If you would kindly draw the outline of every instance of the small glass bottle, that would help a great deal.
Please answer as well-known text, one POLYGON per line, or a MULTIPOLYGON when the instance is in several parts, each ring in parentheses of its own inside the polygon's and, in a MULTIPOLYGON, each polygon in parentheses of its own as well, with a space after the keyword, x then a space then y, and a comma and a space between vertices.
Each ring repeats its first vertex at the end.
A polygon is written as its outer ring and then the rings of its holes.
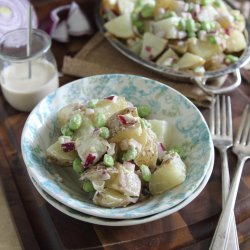
POLYGON ((2 36, 0 40, 0 81, 3 94, 8 103, 16 109, 22 111, 30 111, 46 96, 51 92, 58 88, 59 84, 57 67, 55 59, 50 49, 51 45, 51 40, 48 34, 41 30, 37 29, 32 30, 30 54, 27 57, 27 36, 28 34, 27 29, 19 29, 7 33, 2 36))

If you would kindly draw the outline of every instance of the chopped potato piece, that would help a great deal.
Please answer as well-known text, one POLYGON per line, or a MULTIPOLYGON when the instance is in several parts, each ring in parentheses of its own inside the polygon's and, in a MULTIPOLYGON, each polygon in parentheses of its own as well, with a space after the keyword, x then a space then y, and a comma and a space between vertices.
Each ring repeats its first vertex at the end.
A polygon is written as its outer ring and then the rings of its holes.
POLYGON ((148 120, 148 121, 151 125, 152 130, 154 131, 160 143, 161 141, 165 147, 168 148, 170 143, 171 143, 171 139, 173 130, 172 125, 168 122, 164 120, 159 120, 153 119, 155 120, 148 120))
POLYGON ((116 143, 120 142, 125 139, 129 139, 132 138, 136 140, 136 141, 140 141, 141 140, 142 130, 140 122, 140 118, 138 116, 137 109, 134 107, 130 108, 127 108, 116 113, 111 116, 107 121, 107 126, 110 130, 111 137, 109 141, 112 142, 116 143), (130 121, 126 121, 126 119, 131 119, 130 121))
POLYGON ((203 58, 203 59, 207 60, 216 55, 222 52, 222 48, 217 44, 214 44, 208 41, 195 40, 197 41, 195 42, 189 42, 188 45, 188 51, 191 53, 203 58))
POLYGON ((77 152, 75 150, 68 152, 64 152, 61 147, 61 145, 59 141, 56 142, 50 146, 49 147, 46 152, 47 154, 47 159, 52 162, 58 165, 63 166, 72 166, 74 160, 77 156, 77 152))
POLYGON ((115 190, 109 188, 105 188, 102 192, 96 192, 94 196, 93 201, 96 205, 100 205, 101 206, 110 208, 119 207, 124 207, 131 203, 131 202, 135 203, 136 202, 138 198, 130 198, 129 196, 122 194, 119 192, 115 190))
POLYGON ((133 28, 132 26, 131 17, 129 13, 126 13, 111 20, 104 24, 104 26, 111 34, 116 36, 120 38, 129 38, 134 36, 133 28))
POLYGON ((147 32, 143 34, 143 41, 142 48, 140 56, 145 59, 149 59, 151 60, 158 56, 164 49, 165 48, 167 44, 167 40, 161 38, 151 33, 147 32))
POLYGON ((184 54, 177 63, 176 66, 176 68, 181 69, 194 69, 195 67, 202 66, 205 62, 205 60, 201 57, 194 54, 188 53, 188 52, 184 54))
POLYGON ((146 144, 145 145, 142 149, 137 156, 134 161, 138 166, 141 166, 142 164, 146 165, 152 169, 156 168, 156 164, 158 156, 157 137, 155 133, 150 129, 144 129, 144 132, 146 132, 147 140, 146 144))
POLYGON ((178 60, 179 58, 177 54, 170 48, 164 52, 158 59, 156 63, 160 65, 170 66, 173 62, 174 60, 178 60))
POLYGON ((180 184, 185 180, 186 176, 186 166, 177 153, 173 153, 169 155, 168 154, 169 158, 167 160, 163 161, 159 168, 158 167, 154 173, 153 173, 149 183, 149 188, 150 192, 154 195, 156 194, 160 194, 180 184))
POLYGON ((246 47, 247 46, 245 37, 242 32, 241 32, 237 30, 233 30, 230 32, 229 39, 228 37, 227 42, 226 51, 230 53, 237 52, 238 52, 245 49, 246 47))

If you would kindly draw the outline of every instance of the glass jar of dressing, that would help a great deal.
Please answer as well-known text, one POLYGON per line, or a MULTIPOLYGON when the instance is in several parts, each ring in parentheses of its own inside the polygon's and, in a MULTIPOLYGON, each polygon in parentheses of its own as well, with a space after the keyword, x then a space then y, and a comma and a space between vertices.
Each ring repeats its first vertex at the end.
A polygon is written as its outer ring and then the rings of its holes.
POLYGON ((46 96, 51 92, 58 88, 59 84, 57 67, 55 59, 50 49, 51 45, 51 40, 48 34, 41 30, 37 29, 32 30, 30 51, 28 56, 27 53, 27 38, 28 34, 27 29, 18 29, 4 34, 0 39, 0 81, 3 95, 11 106, 20 111, 30 111, 46 96))

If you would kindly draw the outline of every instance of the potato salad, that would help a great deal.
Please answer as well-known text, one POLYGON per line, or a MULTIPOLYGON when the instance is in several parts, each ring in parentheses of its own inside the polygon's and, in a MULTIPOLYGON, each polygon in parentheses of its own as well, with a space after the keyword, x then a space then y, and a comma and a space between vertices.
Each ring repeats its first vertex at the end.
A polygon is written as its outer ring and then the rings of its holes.
POLYGON ((167 148, 167 141, 171 133, 171 127, 167 121, 154 119, 145 119, 151 114, 151 109, 146 105, 135 106, 123 97, 114 95, 101 99, 94 99, 84 103, 72 103, 59 110, 57 114, 57 123, 60 130, 60 135, 55 143, 49 146, 47 150, 47 160, 60 166, 71 167, 78 175, 83 191, 89 194, 93 202, 97 205, 110 208, 121 207, 143 200, 153 195, 160 194, 182 183, 186 177, 186 166, 176 148, 167 148))
POLYGON ((108 34, 118 39, 122 42, 132 51, 144 59, 155 63, 164 67, 171 67, 173 70, 190 72, 193 74, 202 75, 207 71, 212 71, 219 70, 226 67, 231 64, 236 63, 247 45, 245 33, 245 20, 242 14, 237 10, 231 8, 221 0, 115 0, 102 0, 103 15, 105 22, 104 26, 108 34))

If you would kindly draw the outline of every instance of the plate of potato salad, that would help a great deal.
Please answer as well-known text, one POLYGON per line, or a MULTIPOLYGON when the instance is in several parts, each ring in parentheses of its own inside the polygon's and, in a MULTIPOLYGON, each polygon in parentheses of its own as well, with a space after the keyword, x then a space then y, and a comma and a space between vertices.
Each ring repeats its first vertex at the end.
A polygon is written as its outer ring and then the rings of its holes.
POLYGON ((192 202, 190 198, 201 191, 199 188, 204 179, 208 178, 213 161, 213 145, 207 125, 202 115, 195 105, 177 91, 161 83, 151 79, 135 75, 117 74, 106 74, 87 77, 64 85, 43 99, 33 110, 30 114, 23 129, 21 142, 23 158, 30 176, 35 183, 51 197, 65 206, 88 215, 112 219, 127 219, 140 218, 162 212, 177 206, 186 200, 192 202))

